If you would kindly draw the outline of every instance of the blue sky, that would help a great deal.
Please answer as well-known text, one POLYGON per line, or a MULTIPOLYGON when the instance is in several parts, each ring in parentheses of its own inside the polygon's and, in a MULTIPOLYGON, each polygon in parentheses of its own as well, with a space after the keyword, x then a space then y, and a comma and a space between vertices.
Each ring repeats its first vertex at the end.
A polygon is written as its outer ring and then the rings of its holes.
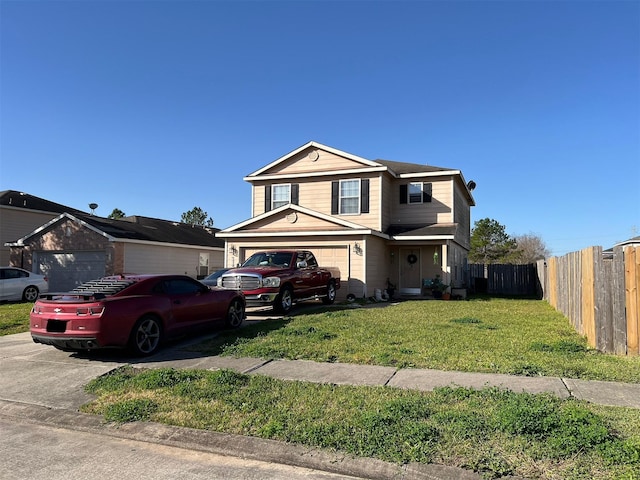
POLYGON ((180 221, 181 214, 197 206, 207 212, 222 229, 250 218, 250 186, 241 178, 311 140, 360 156, 454 168, 477 183, 472 221, 488 217, 502 223, 510 235, 537 234, 556 256, 592 245, 608 246, 640 234, 640 2, 636 1, 276 1, 1 1, 0 6, 0 190, 19 190, 86 211, 91 201, 99 204, 96 214, 106 217, 116 207, 130 214, 180 221))

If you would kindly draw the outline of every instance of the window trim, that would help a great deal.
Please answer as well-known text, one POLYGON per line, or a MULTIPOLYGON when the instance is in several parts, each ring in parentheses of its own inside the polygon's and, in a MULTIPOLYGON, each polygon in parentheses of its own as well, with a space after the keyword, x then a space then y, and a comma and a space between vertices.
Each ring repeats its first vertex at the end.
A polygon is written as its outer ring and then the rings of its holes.
POLYGON ((362 179, 339 179, 338 194, 338 211, 340 215, 360 215, 361 211, 362 185, 362 179), (342 185, 347 182, 357 182, 357 196, 342 196, 342 185), (343 199, 357 199, 356 208, 357 206, 357 211, 353 212, 343 212, 343 199))
MULTIPOLYGON (((433 184, 430 182, 411 182, 400 185, 400 204, 413 205, 418 205, 426 203, 431 203, 433 198, 433 184), (410 187, 415 185, 420 185, 420 189, 421 193, 420 201, 412 201, 411 196, 410 187)), ((414 193, 414 198, 418 195, 414 193)))
POLYGON ((423 204, 424 182, 409 182, 407 190, 407 203, 411 205, 412 204, 423 204), (412 188, 418 187, 418 192, 412 192, 412 188), (412 198, 419 197, 417 201, 412 200, 412 198))
POLYGON ((273 210, 282 206, 292 203, 291 199, 292 191, 292 183, 287 183, 285 184, 275 184, 271 185, 271 202, 270 209, 273 210), (288 191, 287 200, 282 203, 283 201, 278 202, 282 204, 276 206, 275 191, 276 187, 288 187, 288 191))

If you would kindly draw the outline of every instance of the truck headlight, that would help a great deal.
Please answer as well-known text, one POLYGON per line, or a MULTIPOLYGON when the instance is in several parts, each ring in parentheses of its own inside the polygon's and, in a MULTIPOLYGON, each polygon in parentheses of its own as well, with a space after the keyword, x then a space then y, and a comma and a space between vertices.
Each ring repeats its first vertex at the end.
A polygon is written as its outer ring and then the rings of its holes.
POLYGON ((263 287, 274 288, 278 288, 280 285, 280 278, 278 277, 267 277, 263 279, 262 283, 263 287))

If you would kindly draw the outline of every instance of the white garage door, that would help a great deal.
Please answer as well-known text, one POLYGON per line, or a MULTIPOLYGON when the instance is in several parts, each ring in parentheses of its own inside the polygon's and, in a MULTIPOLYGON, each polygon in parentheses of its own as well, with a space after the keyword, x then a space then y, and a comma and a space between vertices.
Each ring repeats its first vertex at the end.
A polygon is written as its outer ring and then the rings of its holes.
POLYGON ((61 253, 37 252, 34 256, 34 264, 37 265, 37 272, 48 276, 49 282, 49 291, 54 292, 62 292, 71 290, 82 283, 105 276, 105 263, 106 257, 104 251, 71 251, 61 253))
POLYGON ((327 267, 337 267, 340 271, 340 275, 342 283, 346 282, 349 277, 349 253, 348 246, 340 247, 333 246, 331 247, 312 247, 308 249, 313 252, 320 266, 327 267))

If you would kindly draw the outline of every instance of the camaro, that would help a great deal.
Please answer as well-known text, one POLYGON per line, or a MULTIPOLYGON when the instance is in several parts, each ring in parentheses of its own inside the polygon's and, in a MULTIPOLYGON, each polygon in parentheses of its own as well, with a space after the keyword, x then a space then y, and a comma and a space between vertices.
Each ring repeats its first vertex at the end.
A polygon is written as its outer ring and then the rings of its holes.
POLYGON ((50 345, 65 351, 79 351, 114 347, 119 348, 130 348, 136 355, 150 355, 156 352, 164 340, 220 322, 231 328, 239 328, 245 317, 245 299, 241 292, 209 287, 185 275, 121 275, 103 278, 80 285, 71 292, 41 294, 30 312, 30 332, 34 342, 50 345))

